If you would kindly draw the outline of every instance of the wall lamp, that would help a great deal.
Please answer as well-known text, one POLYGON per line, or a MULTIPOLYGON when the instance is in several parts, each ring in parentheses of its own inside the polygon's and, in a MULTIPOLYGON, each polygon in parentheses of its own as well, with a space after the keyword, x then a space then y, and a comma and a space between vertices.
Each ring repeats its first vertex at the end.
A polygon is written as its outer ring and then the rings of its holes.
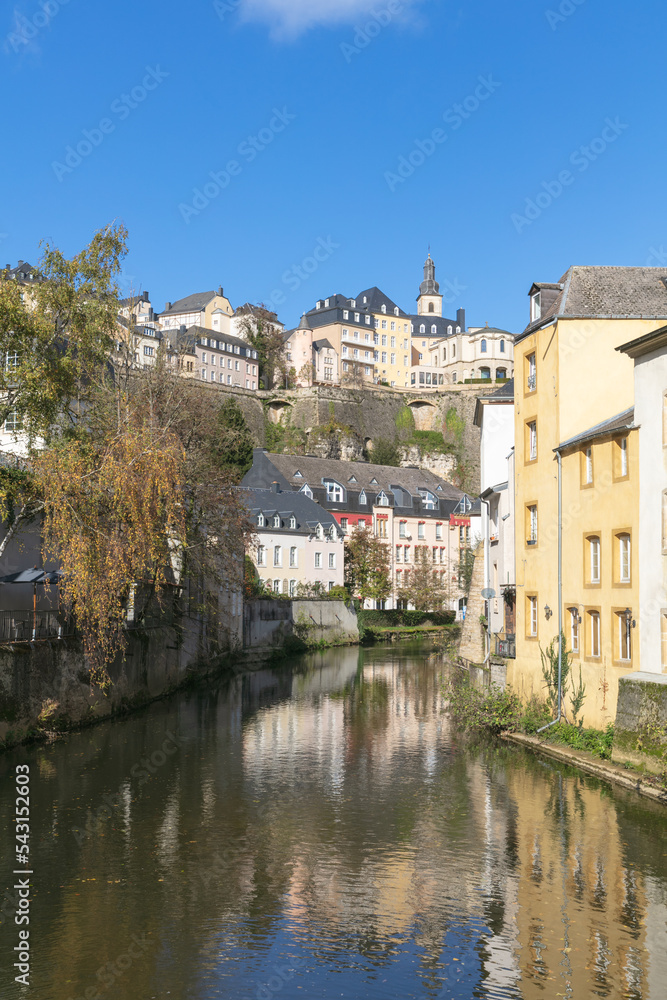
POLYGON ((552 609, 550 608, 548 604, 546 604, 544 610, 545 616, 547 620, 548 620, 552 617, 553 613, 552 609))
POLYGON ((627 607, 623 613, 624 614, 629 627, 634 628, 636 627, 636 620, 632 618, 632 610, 627 607))

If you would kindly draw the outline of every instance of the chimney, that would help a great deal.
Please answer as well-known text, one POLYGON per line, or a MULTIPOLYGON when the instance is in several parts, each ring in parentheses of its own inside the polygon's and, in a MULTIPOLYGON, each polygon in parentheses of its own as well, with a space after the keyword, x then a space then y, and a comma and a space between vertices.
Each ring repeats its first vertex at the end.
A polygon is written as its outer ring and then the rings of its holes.
POLYGON ((462 332, 466 332, 466 322, 465 309, 461 308, 457 310, 457 324, 460 328, 462 332))
POLYGON ((142 294, 142 301, 147 302, 150 300, 149 292, 145 289, 142 294))
POLYGON ((6 270, 9 271, 11 270, 11 264, 6 264, 5 267, 6 270))
POLYGON ((217 295, 222 297, 224 293, 223 292, 223 288, 222 286, 218 286, 217 293, 216 292, 217 295))
POLYGON ((171 308, 172 304, 169 300, 165 303, 165 307, 164 312, 168 312, 171 308))
POLYGON ((24 260, 19 258, 18 263, 19 266, 23 264, 24 262, 24 260))
POLYGON ((277 481, 273 481, 270 488, 273 493, 280 493, 281 491, 280 485, 277 481))
POLYGON ((186 333, 186 326, 183 324, 179 326, 179 336, 184 336, 186 333))

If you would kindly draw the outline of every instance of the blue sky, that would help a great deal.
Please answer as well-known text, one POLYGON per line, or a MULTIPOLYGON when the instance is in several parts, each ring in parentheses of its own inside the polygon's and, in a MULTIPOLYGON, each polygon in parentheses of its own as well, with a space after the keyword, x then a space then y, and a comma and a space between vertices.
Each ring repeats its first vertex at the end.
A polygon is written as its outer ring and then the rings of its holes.
POLYGON ((0 249, 1 263, 36 259, 40 239, 48 238, 70 255, 82 247, 98 227, 120 218, 130 230, 130 252, 125 265, 125 288, 148 289, 155 305, 222 284, 232 303, 271 301, 289 326, 319 298, 337 291, 351 296, 374 283, 411 312, 429 243, 451 312, 463 305, 469 323, 521 330, 527 321, 527 292, 532 280, 556 281, 570 264, 667 264, 667 216, 664 199, 666 144, 664 84, 665 14, 657 0, 631 6, 616 0, 536 0, 449 2, 440 0, 163 0, 21 0, 3 5, 0 20, 4 131, 0 249))

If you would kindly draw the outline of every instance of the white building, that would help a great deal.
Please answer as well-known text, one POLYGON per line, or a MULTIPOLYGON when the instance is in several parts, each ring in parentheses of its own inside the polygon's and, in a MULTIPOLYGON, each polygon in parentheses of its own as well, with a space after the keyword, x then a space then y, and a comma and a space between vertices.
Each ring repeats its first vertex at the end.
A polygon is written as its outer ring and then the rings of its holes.
POLYGON ((474 422, 481 430, 480 457, 481 479, 482 520, 484 531, 485 587, 495 591, 495 596, 487 604, 490 632, 498 637, 496 652, 506 656, 514 656, 516 574, 515 565, 514 453, 514 380, 502 385, 493 393, 477 399, 474 422))
POLYGON ((667 325, 620 346, 617 350, 634 358, 634 423, 639 429, 639 503, 640 513, 638 531, 639 602, 640 608, 639 635, 641 671, 653 673, 667 673, 667 462, 666 458, 667 438, 667 325))
MULTIPOLYGON (((453 334, 443 339, 429 342, 425 339, 422 346, 418 346, 420 353, 419 366, 412 373, 411 384, 429 384, 426 378, 422 379, 421 366, 431 373, 431 384, 454 384, 478 379, 500 381, 514 377, 513 335, 507 331, 487 326, 480 328, 473 328, 453 334)), ((413 345, 422 343, 417 338, 413 337, 413 345)))
POLYGON ((273 482, 270 489, 244 488, 255 534, 249 554, 265 587, 277 594, 296 596, 299 584, 306 586, 319 583, 327 591, 344 584, 344 535, 335 518, 305 494, 298 492, 282 491, 278 483, 273 482))

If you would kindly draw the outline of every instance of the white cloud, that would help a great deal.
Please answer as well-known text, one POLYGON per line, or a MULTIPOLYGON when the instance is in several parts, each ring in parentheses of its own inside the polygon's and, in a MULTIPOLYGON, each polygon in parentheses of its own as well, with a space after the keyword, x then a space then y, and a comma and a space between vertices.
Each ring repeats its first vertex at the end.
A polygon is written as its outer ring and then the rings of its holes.
POLYGON ((393 22, 405 21, 411 9, 424 0, 401 0, 399 9, 396 0, 391 5, 393 13, 389 14, 387 9, 390 0, 243 0, 238 6, 239 13, 245 21, 262 21, 270 24, 272 36, 276 38, 293 38, 310 28, 318 26, 332 26, 346 24, 363 26, 364 20, 373 16, 373 11, 377 12, 382 22, 388 18, 393 22))

